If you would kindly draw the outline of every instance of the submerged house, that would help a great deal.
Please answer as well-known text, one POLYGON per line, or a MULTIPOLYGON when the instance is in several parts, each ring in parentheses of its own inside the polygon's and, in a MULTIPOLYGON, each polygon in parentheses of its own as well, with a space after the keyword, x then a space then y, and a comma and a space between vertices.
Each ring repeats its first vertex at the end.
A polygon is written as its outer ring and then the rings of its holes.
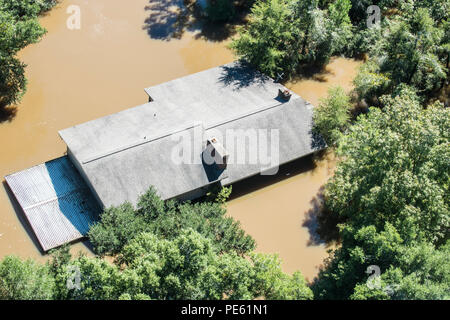
POLYGON ((8 176, 6 180, 22 208, 44 251, 83 237, 94 222, 102 208, 119 205, 126 201, 136 204, 140 196, 152 185, 163 199, 194 199, 204 195, 212 184, 225 186, 258 174, 275 174, 279 165, 295 160, 325 148, 323 140, 312 133, 312 105, 280 84, 243 63, 235 62, 144 89, 150 97, 148 103, 62 130, 58 133, 67 145, 67 156, 8 176))

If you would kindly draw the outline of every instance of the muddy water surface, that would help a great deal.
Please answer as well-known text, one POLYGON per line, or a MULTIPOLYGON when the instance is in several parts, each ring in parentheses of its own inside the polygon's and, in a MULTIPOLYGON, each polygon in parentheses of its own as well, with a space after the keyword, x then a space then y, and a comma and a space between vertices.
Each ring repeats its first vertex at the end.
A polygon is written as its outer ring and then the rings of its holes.
MULTIPOLYGON (((329 154, 317 159, 308 157, 285 167, 281 169, 277 177, 252 179, 234 187, 234 191, 240 194, 249 192, 228 202, 228 211, 231 216, 240 221, 244 229, 256 239, 258 245, 257 251, 267 253, 278 253, 282 261, 282 267, 285 272, 291 273, 299 269, 310 282, 317 274, 318 270, 324 259, 328 256, 327 251, 333 245, 322 243, 315 233, 316 222, 314 218, 320 204, 320 192, 322 187, 333 173, 336 161, 333 154, 329 154), (262 188, 255 191, 255 184, 262 188), (283 176, 283 180, 276 183, 283 176)), ((352 87, 352 81, 361 62, 350 59, 334 58, 323 71, 309 77, 285 84, 286 86, 314 105, 318 107, 320 99, 326 97, 329 86, 339 85, 349 92, 352 87)))
MULTIPOLYGON (((0 158, 0 177, 29 167, 63 155, 65 151, 65 145, 58 136, 57 131, 65 128, 147 102, 148 98, 143 89, 150 86, 232 61, 233 57, 224 42, 213 42, 198 38, 192 33, 185 33, 181 39, 170 38, 170 24, 176 16, 176 8, 171 1, 124 0, 64 0, 46 16, 41 19, 41 23, 49 31, 40 43, 28 47, 20 53, 20 57, 27 65, 28 90, 17 110, 16 116, 9 121, 0 122, 0 143, 2 147, 0 158), (65 26, 69 15, 65 12, 70 5, 78 5, 81 10, 81 30, 70 30, 65 26)), ((9 254, 44 259, 27 231, 27 224, 21 221, 21 210, 14 210, 15 205, 3 184, 0 190, 0 258, 9 254)), ((81 250, 89 252, 83 244, 76 244, 71 251, 81 250)))
MULTIPOLYGON (((49 32, 40 43, 28 47, 20 53, 20 57, 27 65, 28 91, 11 120, 0 122, 0 141, 2 148, 0 159, 0 177, 63 155, 66 147, 57 135, 58 130, 138 105, 148 101, 143 88, 233 61, 232 53, 226 48, 227 41, 211 41, 198 36, 195 32, 186 32, 180 37, 172 38, 172 26, 177 24, 177 1, 136 0, 132 1, 112 0, 65 0, 40 21, 49 32), (81 30, 70 30, 65 26, 68 15, 65 10, 73 3, 81 8, 81 30)), ((326 255, 324 244, 318 244, 312 240, 307 217, 318 191, 333 171, 334 161, 327 157, 315 163, 308 158, 285 170, 274 180, 255 181, 236 186, 233 199, 228 204, 230 215, 240 220, 245 228, 258 242, 258 250, 262 252, 278 252, 284 261, 283 268, 289 272, 299 269, 309 278, 315 275, 317 267, 326 255)), ((0 258, 12 254, 45 260, 19 209, 6 188, 2 187, 0 191, 0 258)), ((315 77, 301 80, 286 85, 315 105, 330 85, 340 84, 349 89, 358 63, 352 60, 337 58, 329 65, 327 71, 315 77)), ((82 251, 90 253, 89 249, 81 242, 72 246, 72 252, 82 251)))

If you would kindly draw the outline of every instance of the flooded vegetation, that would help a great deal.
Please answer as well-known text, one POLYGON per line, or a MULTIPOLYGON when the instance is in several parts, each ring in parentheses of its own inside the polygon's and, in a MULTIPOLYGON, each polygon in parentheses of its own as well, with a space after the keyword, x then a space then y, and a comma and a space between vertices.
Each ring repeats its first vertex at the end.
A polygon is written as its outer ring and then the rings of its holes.
MULTIPOLYGON (((280 172, 274 177, 258 176, 233 187, 233 197, 227 207, 229 214, 241 222, 245 230, 254 237, 257 243, 257 251, 268 253, 278 253, 283 262, 282 266, 285 272, 291 273, 299 269, 310 282, 317 275, 318 269, 328 255, 327 250, 333 247, 333 243, 326 243, 317 236, 317 215, 320 211, 321 197, 321 189, 334 172, 336 161, 334 154, 329 153, 316 157, 311 156, 281 167, 280 172)), ((333 59, 324 70, 286 84, 286 86, 317 107, 320 99, 326 97, 328 88, 332 86, 339 85, 348 91, 352 90, 352 81, 361 62, 356 60, 338 57, 333 59)))
MULTIPOLYGON (((147 31, 152 25, 148 20, 153 11, 163 9, 147 9, 155 1, 141 0, 128 3, 116 0, 100 0, 92 1, 74 0, 64 1, 39 20, 48 32, 40 42, 21 51, 19 56, 27 65, 28 90, 19 106, 9 108, 9 117, 0 123, 0 140, 3 150, 0 157, 0 177, 4 176, 61 156, 65 153, 66 147, 58 135, 59 130, 147 102, 148 98, 143 88, 233 61, 233 54, 226 48, 227 42, 211 42, 200 37, 195 32, 186 32, 181 38, 165 41, 153 38, 147 31), (65 26, 68 15, 65 10, 72 4, 79 5, 82 13, 80 30, 70 30, 65 26)), ((9 254, 44 259, 25 220, 21 222, 23 215, 3 182, 0 194, 0 258, 9 254)), ((75 244, 72 249, 73 253, 79 250, 90 252, 83 244, 75 244)))
MULTIPOLYGON (((134 0, 0 1, 1 44, 0 49, 0 175, 8 181, 21 206, 3 180, 0 195, 0 299, 111 300, 201 300, 231 299, 302 300, 448 300, 450 291, 449 174, 449 23, 448 0, 395 2, 381 1, 368 7, 355 0, 310 1, 304 0, 134 0), (231 160, 235 154, 228 143, 223 147, 218 136, 208 138, 202 156, 211 151, 215 164, 184 162, 181 166, 168 160, 168 133, 147 141, 147 128, 151 134, 199 118, 205 123, 225 120, 224 111, 234 111, 223 124, 252 128, 262 123, 281 132, 282 144, 278 154, 283 164, 275 175, 256 175, 261 167, 236 174, 231 160), (260 85, 247 69, 238 67, 250 99, 241 88, 220 86, 229 80, 218 66, 240 58, 290 90, 271 82, 272 89, 260 85), (87 217, 88 197, 75 193, 88 190, 88 183, 100 203, 115 205, 104 210, 98 223, 84 222, 84 231, 76 234, 69 228, 87 217), (143 104, 149 100, 143 88, 163 86, 162 97, 178 98, 177 102, 143 104), (121 111, 137 105, 142 106, 74 128, 79 131, 70 142, 65 131, 58 137, 59 130, 121 111), (90 241, 60 247, 50 258, 38 248, 53 248, 86 233, 90 241), (48 161, 63 156, 70 147, 70 169, 62 166, 47 167, 48 161), (34 227, 44 225, 38 241, 24 217, 22 206, 34 227), (73 163, 85 178, 67 180, 73 163), (163 199, 190 194, 196 201, 176 202, 163 199), (218 181, 233 183, 232 189, 219 187, 218 181), (208 186, 212 187, 204 198, 197 199, 208 186), (46 238, 58 238, 58 242, 41 243, 46 238), (317 107, 312 108, 290 89, 317 107), (86 146, 91 157, 79 153, 86 146), (62 230, 71 237, 55 237, 62 230), (45 162, 46 166, 20 171, 45 162), (205 73, 182 77, 209 68, 205 73), (27 94, 21 100, 27 79, 27 94), (87 255, 71 256, 79 250, 87 255), (364 57, 363 61, 343 57, 364 57), (88 163, 104 159, 85 169, 88 163)), ((246 154, 255 143, 246 144, 246 154)))
MULTIPOLYGON (((0 177, 63 155, 66 149, 57 132, 62 129, 144 103, 147 99, 143 88, 233 61, 234 57, 228 48, 229 34, 219 38, 220 29, 199 28, 195 21, 188 23, 180 12, 180 1, 167 2, 140 0, 127 3, 117 0, 98 0, 94 1, 72 0, 63 2, 39 20, 48 31, 40 43, 28 47, 20 52, 20 59, 27 64, 28 91, 19 106, 9 108, 9 116, 0 123, 0 139, 3 150, 0 160, 0 177), (81 30, 68 30, 66 8, 72 4, 79 5, 82 13, 81 30)), ((316 274, 318 267, 326 256, 327 245, 314 239, 314 227, 308 217, 318 198, 320 189, 334 170, 335 161, 331 154, 317 161, 310 157, 283 168, 277 176, 266 179, 255 178, 234 187, 233 197, 228 204, 229 214, 240 221, 247 232, 255 238, 260 252, 278 253, 284 262, 283 267, 287 273, 300 269, 310 281, 316 274)), ((10 254, 45 260, 35 238, 7 187, 4 182, 0 195, 0 258, 10 254)), ((331 85, 339 84, 348 89, 360 63, 351 59, 335 58, 322 72, 288 83, 287 87, 315 105, 331 85)), ((80 250, 92 255, 86 244, 78 243, 71 247, 73 253, 80 250)))

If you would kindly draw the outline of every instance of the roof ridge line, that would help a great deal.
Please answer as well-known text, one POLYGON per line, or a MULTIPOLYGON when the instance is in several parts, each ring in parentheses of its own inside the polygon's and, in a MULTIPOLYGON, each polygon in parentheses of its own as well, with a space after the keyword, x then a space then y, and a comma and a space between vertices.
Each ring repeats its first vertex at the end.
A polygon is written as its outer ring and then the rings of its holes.
POLYGON ((105 152, 82 161, 82 164, 86 164, 100 159, 129 149, 146 144, 153 141, 172 135, 176 133, 188 130, 200 125, 202 125, 202 123, 201 123, 195 122, 197 123, 191 124, 180 129, 175 129, 169 130, 166 132, 162 134, 161 133, 149 139, 145 139, 145 141, 143 141, 132 143, 128 145, 113 149, 112 151, 105 152))
MULTIPOLYGON (((191 129, 195 127, 203 125, 203 123, 199 122, 194 123, 181 128, 170 130, 162 134, 161 133, 149 139, 145 139, 145 141, 141 141, 132 143, 125 146, 119 147, 112 150, 88 158, 81 163, 86 164, 130 149, 164 138, 177 133, 191 129)), ((303 99, 299 96, 295 96, 297 97, 292 97, 290 101, 282 102, 278 101, 269 105, 261 107, 251 111, 229 119, 215 123, 210 125, 204 126, 204 130, 208 130, 222 125, 228 123, 259 113, 284 105, 294 100, 303 99)))

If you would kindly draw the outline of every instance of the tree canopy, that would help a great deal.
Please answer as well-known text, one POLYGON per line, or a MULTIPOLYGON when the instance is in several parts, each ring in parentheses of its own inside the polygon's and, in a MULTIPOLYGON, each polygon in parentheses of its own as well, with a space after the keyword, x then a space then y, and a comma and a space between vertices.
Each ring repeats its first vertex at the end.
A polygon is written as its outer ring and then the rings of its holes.
POLYGON ((293 75, 302 64, 311 63, 320 65, 327 62, 331 55, 342 52, 351 36, 351 30, 352 26, 348 14, 350 6, 350 0, 336 0, 324 8, 320 8, 318 0, 269 0, 256 2, 252 8, 248 24, 242 27, 237 38, 233 40, 231 47, 239 57, 246 60, 270 76, 275 77, 282 72, 286 76, 293 75))
POLYGON ((102 214, 100 223, 93 226, 89 232, 89 237, 94 246, 95 252, 101 255, 109 254, 114 255, 120 252, 124 245, 135 236, 143 232, 150 232, 167 239, 175 238, 183 228, 191 228, 207 238, 212 240, 218 252, 226 252, 235 251, 240 254, 252 251, 255 247, 255 241, 241 229, 239 223, 226 216, 226 209, 218 202, 178 203, 171 201, 164 202, 159 198, 154 188, 150 188, 148 192, 142 196, 135 210, 131 204, 127 203, 115 208, 109 208, 102 214))
MULTIPOLYGON (((331 252, 314 283, 308 286, 300 272, 289 275, 281 271, 281 262, 277 255, 255 254, 256 241, 245 233, 238 222, 227 216, 224 203, 232 190, 224 189, 196 202, 163 201, 152 187, 141 197, 136 207, 129 203, 106 209, 98 223, 91 227, 88 235, 97 257, 71 257, 67 246, 55 251, 51 262, 44 264, 8 256, 0 262, 0 299, 257 299, 450 299, 449 182, 450 174, 449 108, 436 99, 448 85, 450 50, 450 0, 426 1, 404 0, 277 0, 257 1, 249 0, 244 3, 254 3, 248 20, 230 46, 239 58, 246 60, 268 75, 282 80, 296 75, 305 66, 324 66, 333 55, 366 56, 354 82, 355 90, 351 96, 340 87, 330 88, 327 96, 314 111, 314 130, 322 135, 339 157, 335 174, 324 187, 324 213, 338 222, 340 245, 331 252), (382 15, 378 24, 367 25, 367 8, 371 5, 379 5, 382 15), (359 116, 352 118, 350 112, 355 103, 369 107, 359 116)), ((0 0, 0 107, 18 102, 25 89, 24 64, 15 57, 22 48, 39 40, 46 31, 37 22, 37 16, 54 5, 55 1, 0 0)), ((209 2, 207 13, 212 21, 227 20, 233 15, 237 2, 217 0, 209 2)))
POLYGON ((41 27, 37 19, 38 14, 50 9, 56 2, 55 1, 13 0, 0 0, 0 108, 12 104, 18 103, 26 90, 26 86, 25 69, 26 65, 17 59, 16 54, 22 49, 30 44, 38 42, 46 31, 41 27))
POLYGON ((254 253, 254 240, 243 232, 238 223, 227 217, 221 203, 226 192, 218 192, 218 202, 185 203, 163 202, 152 188, 142 196, 136 209, 130 204, 108 209, 102 214, 101 221, 90 230, 90 235, 95 251, 102 254, 115 255, 112 263, 100 256, 92 257, 80 256, 72 259, 66 246, 54 251, 52 261, 41 266, 30 261, 24 262, 15 257, 4 260, 0 266, 0 299, 74 299, 78 300, 133 299, 254 299, 258 298, 275 299, 312 299, 313 294, 300 272, 289 275, 281 271, 281 262, 278 256, 254 253), (35 281, 39 275, 40 282, 35 281))
POLYGON ((350 110, 351 106, 350 101, 350 97, 347 95, 342 87, 336 86, 338 87, 333 87, 328 90, 328 98, 322 99, 320 104, 314 113, 313 117, 315 130, 325 139, 328 145, 333 145, 338 141, 340 136, 347 129, 350 124, 350 110))
POLYGON ((449 110, 437 102, 424 109, 418 97, 410 87, 402 86, 395 95, 382 97, 383 109, 371 108, 368 114, 362 115, 340 138, 337 153, 341 158, 335 174, 326 185, 324 195, 326 208, 331 214, 339 216, 343 222, 340 226, 342 246, 332 254, 313 285, 315 297, 329 299, 448 299, 450 267, 445 257, 449 255, 449 171, 450 156, 449 139, 449 110), (368 287, 366 269, 371 265, 377 265, 381 270, 380 284, 378 288, 368 287))

